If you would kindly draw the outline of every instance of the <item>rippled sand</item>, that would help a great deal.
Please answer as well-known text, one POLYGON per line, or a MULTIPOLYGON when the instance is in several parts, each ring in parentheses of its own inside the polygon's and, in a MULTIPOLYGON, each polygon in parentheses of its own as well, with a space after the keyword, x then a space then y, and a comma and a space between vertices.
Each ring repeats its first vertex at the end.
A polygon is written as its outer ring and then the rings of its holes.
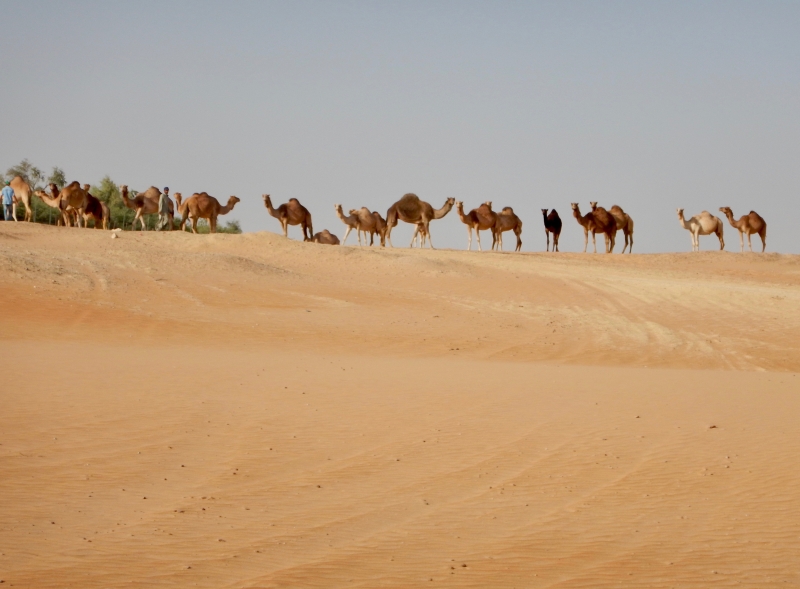
POLYGON ((0 581, 16 587, 514 587, 755 587, 800 585, 800 437, 796 432, 800 388, 800 256, 717 253, 652 255, 507 254, 344 248, 298 243, 269 233, 244 235, 126 234, 112 241, 107 232, 2 223, 0 229, 0 347, 3 351, 0 410, 0 581))

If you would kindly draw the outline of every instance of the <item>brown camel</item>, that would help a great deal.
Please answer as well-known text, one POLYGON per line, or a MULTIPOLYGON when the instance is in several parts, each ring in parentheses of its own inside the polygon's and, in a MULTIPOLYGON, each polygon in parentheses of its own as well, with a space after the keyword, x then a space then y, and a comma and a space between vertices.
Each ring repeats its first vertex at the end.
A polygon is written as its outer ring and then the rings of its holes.
POLYGON ((77 181, 74 181, 60 190, 53 182, 49 186, 52 197, 48 197, 46 193, 40 190, 35 192, 38 197, 49 206, 59 209, 63 223, 66 227, 71 227, 73 216, 75 217, 76 224, 79 228, 88 202, 88 193, 80 185, 77 181))
POLYGON ((554 208, 548 215, 548 209, 541 209, 543 216, 545 230, 547 241, 547 247, 546 251, 550 251, 550 233, 553 233, 553 252, 559 252, 558 243, 562 227, 562 222, 556 210, 554 208))
POLYGON ((334 204, 334 208, 337 215, 340 219, 347 227, 342 243, 345 244, 350 232, 355 229, 357 232, 357 236, 360 246, 361 244, 361 235, 358 229, 358 217, 354 214, 354 210, 351 210, 349 216, 344 216, 343 210, 341 204, 334 204))
POLYGON ((340 245, 340 241, 338 237, 330 232, 326 229, 322 231, 317 233, 312 237, 311 241, 315 243, 325 244, 330 245, 340 245))
MULTIPOLYGON (((371 233, 371 246, 374 238, 374 234, 377 234, 380 238, 382 248, 385 247, 385 241, 387 229, 387 224, 386 220, 382 217, 380 213, 376 211, 373 211, 372 214, 375 221, 375 229, 374 233, 371 233)), ((395 219, 395 225, 397 222, 395 219)))
MULTIPOLYGON (((144 219, 144 215, 151 214, 158 214, 161 191, 153 185, 145 191, 137 194, 132 200, 128 198, 128 186, 123 184, 120 188, 122 199, 126 207, 136 211, 131 228, 135 230, 136 220, 140 222, 142 231, 146 231, 146 224, 144 219)), ((175 210, 173 200, 168 198, 169 214, 169 228, 173 228, 174 214, 175 210)))
POLYGON ((584 254, 588 246, 588 236, 591 231, 593 241, 594 253, 596 253, 596 233, 603 233, 605 237, 606 249, 606 253, 611 253, 615 244, 616 222, 614 218, 603 208, 599 207, 594 211, 588 213, 584 216, 581 215, 578 203, 571 203, 573 215, 581 226, 584 228, 585 239, 584 254))
POLYGON ((767 225, 763 218, 754 211, 750 211, 748 215, 743 216, 737 221, 735 221, 732 211, 729 207, 721 207, 719 210, 725 214, 732 226, 738 230, 740 237, 740 251, 743 252, 743 235, 747 235, 749 251, 752 252, 751 235, 758 234, 762 241, 762 254, 765 250, 766 244, 766 239, 767 225))
POLYGON ((471 251, 472 236, 473 228, 475 231, 480 252, 482 249, 480 234, 480 230, 493 230, 497 219, 497 214, 492 209, 492 201, 487 201, 477 208, 473 209, 467 213, 464 212, 463 201, 455 201, 457 213, 462 222, 467 226, 468 234, 468 251, 471 251))
POLYGON ((427 241, 429 237, 429 235, 424 226, 420 223, 418 223, 415 228, 414 233, 412 237, 412 243, 411 247, 416 247, 414 246, 419 245, 420 249, 424 248, 427 241), (419 236, 419 242, 417 239, 419 236))
POLYGON ((20 176, 15 176, 10 182, 10 186, 14 191, 14 197, 12 205, 12 216, 15 222, 17 219, 17 203, 21 201, 25 208, 25 212, 24 221, 28 222, 32 222, 32 216, 31 197, 33 192, 29 184, 20 176))
POLYGON ((493 250, 496 246, 501 252, 503 248, 502 232, 512 230, 517 238, 517 242, 515 251, 520 251, 522 243, 521 237, 522 227, 522 222, 511 207, 504 207, 496 217, 496 223, 492 229, 493 235, 493 250))
MULTIPOLYGON (((634 223, 632 219, 622 208, 614 204, 608 212, 615 219, 617 231, 622 230, 625 238, 625 245, 623 248, 622 253, 624 253, 627 247, 630 254, 632 252, 634 223)), ((597 201, 590 203, 593 213, 597 208, 597 201)))
POLYGON ((367 207, 363 207, 359 209, 350 209, 349 214, 357 216, 357 231, 359 235, 359 244, 360 242, 360 233, 364 232, 364 243, 365 246, 368 232, 370 236, 370 246, 374 245, 374 235, 379 232, 379 225, 385 226, 385 222, 379 213, 370 211, 367 207))
POLYGON ((397 224, 398 220, 413 224, 421 223, 425 230, 431 249, 433 249, 432 240, 429 228, 430 221, 443 218, 452 208, 455 202, 454 198, 448 198, 442 208, 434 210, 429 203, 420 200, 416 194, 408 193, 390 207, 387 212, 387 227, 386 234, 389 244, 393 247, 391 240, 391 231, 397 224))
POLYGON ((191 220, 192 232, 196 234, 197 223, 198 219, 203 218, 208 220, 211 233, 216 233, 217 221, 217 216, 229 213, 240 200, 237 196, 230 196, 226 205, 222 206, 216 198, 207 194, 205 191, 201 193, 195 193, 190 197, 183 201, 180 193, 176 193, 177 204, 181 218, 180 230, 184 231, 187 220, 191 220))
POLYGON ((109 227, 110 211, 108 206, 97 198, 90 194, 90 184, 84 184, 83 189, 87 194, 87 204, 83 215, 84 221, 84 225, 88 228, 88 222, 90 218, 94 220, 94 225, 95 229, 102 229, 107 230, 109 227))
POLYGON ((270 195, 264 194, 262 197, 269 214, 280 221, 283 230, 284 236, 288 238, 288 225, 301 225, 304 241, 310 241, 313 234, 312 220, 310 212, 304 207, 300 203, 297 199, 293 198, 286 203, 280 205, 277 209, 273 208, 270 195))

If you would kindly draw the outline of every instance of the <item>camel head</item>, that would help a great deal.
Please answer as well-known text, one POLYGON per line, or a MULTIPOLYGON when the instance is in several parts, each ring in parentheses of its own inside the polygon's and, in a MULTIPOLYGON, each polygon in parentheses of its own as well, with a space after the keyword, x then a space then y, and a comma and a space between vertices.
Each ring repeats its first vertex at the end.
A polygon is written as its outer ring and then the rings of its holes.
POLYGON ((545 216, 545 218, 548 214, 548 209, 544 208, 546 209, 541 209, 543 216, 545 216))
POLYGON ((573 211, 578 211, 579 209, 579 204, 577 203, 571 203, 571 207, 573 211))
POLYGON ((732 217, 732 209, 731 211, 730 207, 721 207, 720 206, 719 211, 725 214, 726 216, 730 214, 732 217))
POLYGON ((683 218, 684 216, 684 209, 682 208, 678 208, 677 210, 677 214, 679 218, 683 218))
POLYGON ((238 203, 242 200, 235 196, 230 196, 228 200, 228 203, 232 209, 236 203, 238 203))
POLYGON ((269 207, 271 204, 270 195, 268 194, 262 194, 262 198, 264 202, 265 206, 269 207))
POLYGON ((593 211, 597 208, 597 201, 590 201, 590 206, 593 211))

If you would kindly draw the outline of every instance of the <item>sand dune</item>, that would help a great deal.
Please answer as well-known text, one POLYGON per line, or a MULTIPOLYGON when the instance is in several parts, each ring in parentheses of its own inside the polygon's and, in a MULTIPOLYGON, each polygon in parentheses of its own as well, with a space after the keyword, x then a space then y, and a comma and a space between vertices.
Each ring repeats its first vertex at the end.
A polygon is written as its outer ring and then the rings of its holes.
POLYGON ((127 233, 112 241, 107 232, 5 223, 0 226, 0 344, 4 352, 0 426, 0 580, 17 587, 197 586, 202 587, 647 587, 768 586, 800 583, 800 518, 797 514, 800 442, 794 428, 800 403, 800 256, 718 253, 647 255, 511 254, 322 246, 286 240, 274 234, 214 235, 127 233))

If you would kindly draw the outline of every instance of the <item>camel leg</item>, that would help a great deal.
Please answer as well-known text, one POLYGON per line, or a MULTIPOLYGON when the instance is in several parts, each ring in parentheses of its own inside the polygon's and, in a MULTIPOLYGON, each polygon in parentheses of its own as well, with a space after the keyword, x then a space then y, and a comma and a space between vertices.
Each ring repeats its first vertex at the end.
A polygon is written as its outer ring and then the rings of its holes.
POLYGON ((284 235, 285 238, 288 238, 288 224, 286 220, 282 219, 281 218, 281 222, 284 235))
POLYGON ((209 219, 210 233, 216 233, 217 220, 216 216, 213 216, 209 219))
POLYGON ((766 240, 765 231, 761 232, 763 233, 759 233, 759 235, 762 241, 762 253, 764 253, 766 245, 766 240))
MULTIPOLYGON (((743 243, 744 241, 744 232, 740 231, 739 230, 740 240, 740 253, 743 253, 744 251, 743 243)), ((749 236, 748 234, 748 238, 749 240, 749 236)))
POLYGON ((482 251, 482 247, 480 235, 480 229, 478 229, 476 228, 475 230, 477 238, 478 248, 479 246, 479 251, 482 251))
POLYGON ((750 233, 747 234, 749 251, 752 253, 751 235, 750 233))
POLYGON ((468 236, 468 251, 471 251, 472 235, 472 228, 469 226, 467 226, 468 236))
POLYGON ((547 242, 546 252, 549 252, 550 250, 550 236, 549 232, 545 229, 545 231, 547 242))
POLYGON ((17 207, 16 202, 12 202, 12 217, 16 223, 18 221, 16 215, 16 209, 17 207))
POLYGON ((521 230, 519 233, 515 232, 515 233, 517 240, 517 244, 515 250, 517 252, 521 251, 522 242, 521 237, 521 230))
POLYGON ((720 243, 720 251, 724 250, 724 238, 722 233, 721 231, 717 233, 720 243))
POLYGON ((596 255, 596 235, 593 231, 592 233, 593 245, 594 252, 596 255))
POLYGON ((197 218, 193 217, 191 219, 191 224, 192 232, 195 234, 197 234, 197 218))
POLYGON ((345 244, 350 232, 352 231, 352 227, 351 226, 347 226, 347 229, 345 235, 343 239, 342 244, 343 245, 345 244))

